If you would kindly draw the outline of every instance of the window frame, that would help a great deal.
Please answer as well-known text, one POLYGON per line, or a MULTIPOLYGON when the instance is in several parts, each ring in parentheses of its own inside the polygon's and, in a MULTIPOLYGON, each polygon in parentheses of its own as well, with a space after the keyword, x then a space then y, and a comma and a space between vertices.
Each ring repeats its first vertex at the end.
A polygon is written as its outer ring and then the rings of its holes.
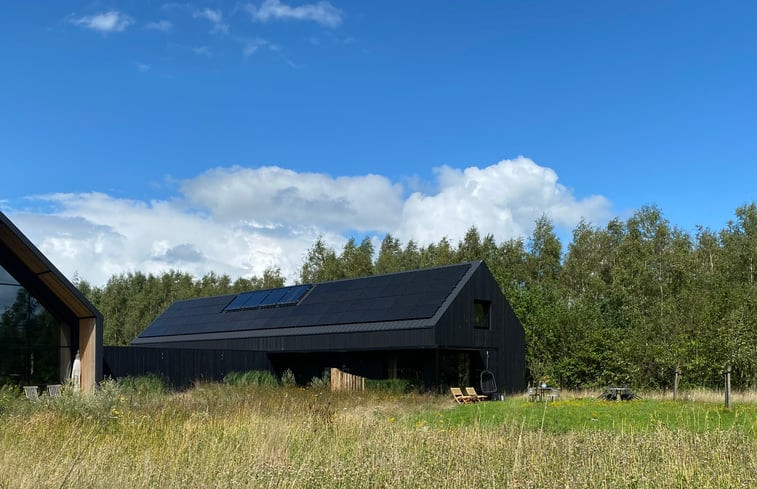
POLYGON ((491 301, 478 299, 474 299, 473 304, 472 325, 475 330, 491 330, 491 301), (483 322, 478 320, 482 316, 483 322), (481 312, 477 313, 479 306, 481 312))

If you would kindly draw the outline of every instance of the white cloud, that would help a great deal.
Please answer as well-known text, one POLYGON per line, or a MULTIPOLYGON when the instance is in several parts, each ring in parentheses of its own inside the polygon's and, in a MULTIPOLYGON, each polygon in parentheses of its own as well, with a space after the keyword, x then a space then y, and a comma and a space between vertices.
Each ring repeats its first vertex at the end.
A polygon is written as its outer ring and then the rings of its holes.
POLYGON ((263 22, 267 22, 273 20, 302 20, 313 21, 325 27, 334 28, 339 26, 342 21, 342 11, 327 1, 320 1, 316 3, 302 5, 294 7, 285 4, 278 0, 266 0, 258 7, 251 4, 246 7, 254 20, 263 22))
POLYGON ((299 226, 315 225, 322 229, 340 233, 348 228, 363 231, 391 229, 398 224, 402 206, 402 187, 389 181, 386 177, 372 174, 354 177, 337 177, 316 173, 301 173, 277 167, 246 168, 234 167, 213 169, 182 184, 182 192, 192 206, 205 209, 216 218, 226 220, 244 220, 255 226, 278 226, 282 223, 299 226))
POLYGON ((96 284, 103 284, 113 274, 129 271, 156 273, 176 268, 200 276, 211 271, 228 274, 232 277, 261 275, 267 266, 279 266, 290 282, 296 278, 307 250, 320 234, 337 251, 356 231, 381 239, 388 231, 405 242, 411 238, 424 245, 447 236, 454 244, 474 224, 482 234, 492 234, 499 241, 531 234, 535 219, 547 213, 558 229, 570 230, 582 217, 599 224, 608 216, 610 203, 600 195, 578 200, 567 187, 560 184, 554 171, 521 157, 480 168, 457 169, 446 167, 436 168, 436 188, 405 195, 406 188, 386 177, 373 174, 345 177, 314 173, 303 173, 277 167, 247 168, 243 167, 215 168, 180 183, 180 193, 170 200, 145 202, 116 198, 102 193, 56 194, 35 197, 55 210, 49 214, 6 211, 21 230, 70 278, 75 273, 96 284))
MULTIPOLYGON (((51 215, 21 213, 9 215, 16 224, 67 277, 72 278, 75 273, 94 284, 103 285, 112 274, 133 271, 156 274, 171 269, 180 269, 199 277, 210 271, 228 274, 233 277, 261 275, 267 266, 278 266, 294 280, 306 251, 318 236, 318 229, 288 229, 285 234, 276 230, 252 227, 241 221, 229 222, 194 212, 174 202, 159 201, 147 203, 116 198, 100 193, 83 194, 58 194, 39 197, 59 209, 51 215)), ((326 240, 334 246, 341 246, 344 241, 339 235, 325 233, 326 240)))
POLYGON ((150 70, 151 66, 147 64, 139 62, 135 62, 135 68, 140 72, 146 72, 150 70))
POLYGON ((208 8, 200 10, 194 10, 192 14, 193 18, 201 18, 210 21, 212 25, 211 33, 218 33, 229 34, 229 26, 223 20, 223 14, 221 10, 216 10, 208 8))
POLYGON ((406 240, 411 238, 422 243, 437 241, 444 234, 454 241, 462 238, 471 225, 475 224, 482 235, 491 234, 500 240, 530 234, 535 220, 543 214, 547 214, 556 226, 567 228, 574 226, 583 217, 592 220, 603 220, 609 212, 609 203, 603 196, 593 196, 577 201, 569 189, 558 183, 557 175, 552 169, 540 166, 527 158, 519 157, 512 160, 504 160, 485 168, 471 167, 462 170, 445 167, 435 169, 439 186, 437 192, 431 195, 420 192, 413 193, 406 201, 403 208, 402 223, 396 233, 401 238, 406 240))
POLYGON ((81 26, 90 29, 106 33, 109 32, 122 32, 135 21, 128 15, 114 10, 106 12, 77 18, 69 17, 69 22, 75 25, 81 26))
POLYGON ((173 25, 170 21, 164 20, 159 20, 161 21, 150 22, 145 25, 146 29, 156 30, 164 32, 170 31, 173 27, 173 25))

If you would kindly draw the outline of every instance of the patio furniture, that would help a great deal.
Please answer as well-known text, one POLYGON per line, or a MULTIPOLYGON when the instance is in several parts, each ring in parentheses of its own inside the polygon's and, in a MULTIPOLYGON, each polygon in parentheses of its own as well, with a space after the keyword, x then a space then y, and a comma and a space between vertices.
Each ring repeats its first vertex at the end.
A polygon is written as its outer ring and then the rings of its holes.
POLYGON ((23 386, 24 392, 26 396, 27 399, 34 401, 39 399, 39 395, 38 386, 23 386))
POLYGON ((638 394, 637 396, 630 387, 606 387, 602 393, 599 397, 605 400, 618 401, 622 400, 625 401, 629 401, 638 398, 638 394))
POLYGON ((474 387, 465 387, 465 394, 469 396, 476 402, 487 400, 490 396, 479 394, 477 393, 474 387))
POLYGON ((561 392, 560 388, 543 386, 531 387, 528 388, 528 397, 530 401, 555 401, 561 398, 561 392))
POLYGON ((455 400, 459 404, 463 404, 472 403, 476 401, 471 396, 463 394, 462 390, 458 387, 451 387, 450 390, 455 400))

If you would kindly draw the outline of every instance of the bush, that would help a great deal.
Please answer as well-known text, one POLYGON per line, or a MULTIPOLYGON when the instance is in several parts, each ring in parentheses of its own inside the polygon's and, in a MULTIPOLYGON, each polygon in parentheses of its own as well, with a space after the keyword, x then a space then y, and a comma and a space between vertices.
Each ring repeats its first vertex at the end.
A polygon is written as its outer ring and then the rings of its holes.
POLYGON ((411 381, 406 379, 382 379, 378 380, 370 379, 366 379, 365 384, 367 390, 371 390, 394 393, 398 394, 401 393, 406 393, 415 392, 419 390, 418 386, 411 381))
POLYGON ((69 383, 65 386, 60 396, 56 397, 46 398, 46 405, 50 406, 54 411, 73 418, 103 422, 120 417, 123 412, 125 400, 122 394, 122 389, 118 382, 112 379, 106 379, 101 382, 94 393, 87 393, 75 392, 69 383))
POLYGON ((138 396, 162 394, 166 393, 168 389, 165 381, 160 376, 153 374, 148 374, 144 376, 133 377, 129 376, 118 379, 118 384, 124 393, 138 396))
POLYGON ((325 370, 321 377, 313 377, 308 384, 308 388, 309 387, 313 389, 324 390, 329 389, 331 384, 330 375, 330 370, 325 370))
POLYGON ((287 387, 292 387, 296 386, 296 380, 294 375, 291 369, 286 369, 281 376, 281 382, 282 386, 287 387))
POLYGON ((0 417, 4 413, 10 409, 11 404, 17 401, 16 400, 20 398, 20 388, 14 385, 7 384, 9 385, 0 385, 0 417))
POLYGON ((275 376, 271 372, 265 371, 248 371, 244 372, 229 372, 224 378, 224 383, 237 386, 277 386, 278 382, 275 376))

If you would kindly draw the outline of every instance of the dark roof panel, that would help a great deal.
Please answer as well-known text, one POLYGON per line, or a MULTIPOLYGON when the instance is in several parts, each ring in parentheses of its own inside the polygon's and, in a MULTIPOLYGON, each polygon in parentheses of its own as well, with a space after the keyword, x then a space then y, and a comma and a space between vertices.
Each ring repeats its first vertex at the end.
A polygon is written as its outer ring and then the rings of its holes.
MULTIPOLYGON (((469 270, 472 264, 467 263, 458 265, 322 283, 312 286, 296 306, 249 309, 246 303, 237 302, 240 296, 222 296, 181 301, 174 303, 145 330, 139 336, 144 339, 166 336, 204 334, 226 332, 350 325, 350 329, 359 329, 359 324, 389 323, 393 322, 428 327, 428 319, 434 316, 469 270), (242 309, 230 311, 232 305, 242 309)), ((249 295, 276 296, 276 300, 271 304, 280 304, 288 296, 277 292, 294 287, 289 287, 249 295)))

